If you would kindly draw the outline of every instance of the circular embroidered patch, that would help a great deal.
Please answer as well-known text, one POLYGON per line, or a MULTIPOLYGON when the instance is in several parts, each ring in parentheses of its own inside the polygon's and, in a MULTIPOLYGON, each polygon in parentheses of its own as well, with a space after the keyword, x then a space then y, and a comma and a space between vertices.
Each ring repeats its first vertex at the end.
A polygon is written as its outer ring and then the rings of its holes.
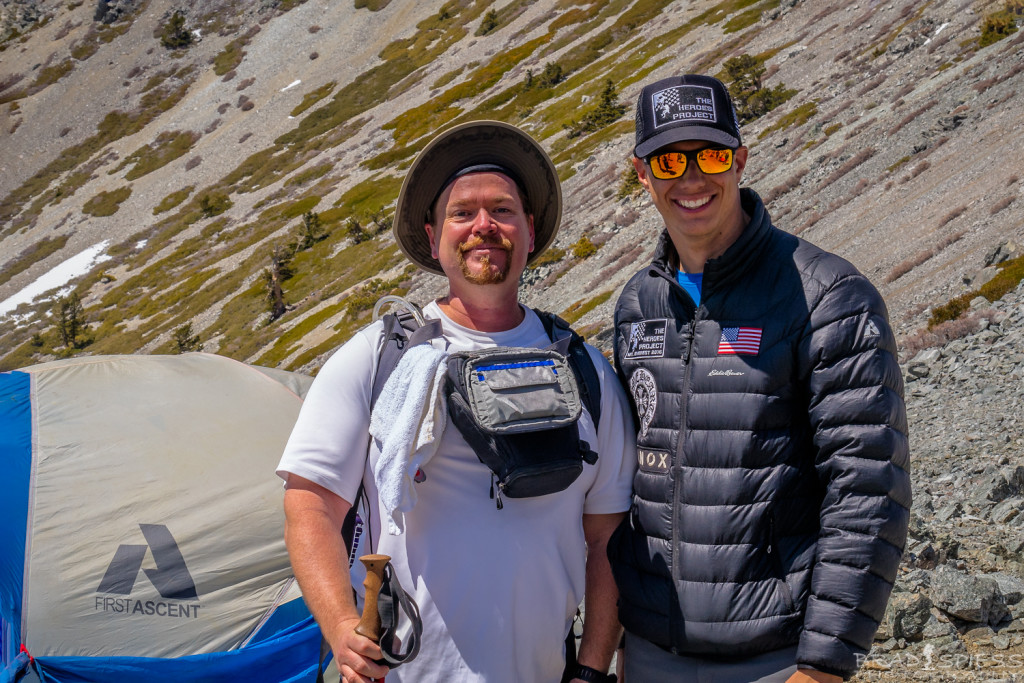
POLYGON ((644 368, 639 368, 633 372, 629 384, 630 389, 641 423, 640 439, 645 438, 649 427, 653 419, 657 404, 657 391, 654 377, 651 372, 644 368))

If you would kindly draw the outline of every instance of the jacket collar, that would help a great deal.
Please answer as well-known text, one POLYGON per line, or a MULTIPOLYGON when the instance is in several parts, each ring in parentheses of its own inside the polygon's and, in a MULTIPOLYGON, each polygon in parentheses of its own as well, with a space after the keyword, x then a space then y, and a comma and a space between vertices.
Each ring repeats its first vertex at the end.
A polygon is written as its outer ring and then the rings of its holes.
MULTIPOLYGON (((773 230, 770 218, 760 197, 752 189, 744 188, 740 192, 741 202, 744 212, 752 218, 735 242, 720 256, 707 262, 704 269, 704 287, 708 290, 732 279, 747 269, 761 256, 773 230)), ((667 231, 662 230, 651 267, 656 272, 674 282, 678 261, 675 248, 667 231)))

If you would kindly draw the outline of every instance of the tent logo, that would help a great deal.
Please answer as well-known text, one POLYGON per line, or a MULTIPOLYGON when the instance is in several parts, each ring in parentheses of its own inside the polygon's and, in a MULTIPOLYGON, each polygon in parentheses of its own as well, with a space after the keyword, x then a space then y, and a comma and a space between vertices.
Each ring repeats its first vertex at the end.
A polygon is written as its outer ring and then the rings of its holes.
POLYGON ((165 599, 187 600, 197 599, 198 595, 195 585, 177 545, 166 526, 162 525, 139 524, 148 545, 121 545, 116 551, 99 587, 97 592, 127 595, 131 593, 148 547, 151 551, 158 568, 144 570, 149 579, 165 599))
MULTIPOLYGON (((198 600, 198 592, 180 549, 166 526, 153 524, 139 524, 147 545, 122 544, 117 549, 96 592, 101 593, 126 596, 130 595, 135 586, 140 570, 144 571, 149 580, 164 599, 177 601, 198 600), (147 551, 151 552, 156 568, 143 568, 142 564, 147 551)), ((98 611, 180 617, 198 617, 199 604, 182 604, 96 596, 96 607, 98 611)))

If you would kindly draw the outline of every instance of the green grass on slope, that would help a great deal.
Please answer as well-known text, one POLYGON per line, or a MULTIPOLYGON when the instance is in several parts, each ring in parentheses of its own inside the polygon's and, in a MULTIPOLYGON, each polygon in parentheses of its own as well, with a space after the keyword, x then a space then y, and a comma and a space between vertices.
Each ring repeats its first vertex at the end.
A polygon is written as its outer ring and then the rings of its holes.
POLYGON ((438 57, 467 34, 466 24, 474 20, 483 10, 468 0, 459 0, 445 4, 440 13, 418 23, 418 32, 409 38, 397 40, 385 47, 380 53, 383 63, 361 74, 335 94, 331 101, 319 107, 301 120, 296 128, 275 140, 275 147, 310 149, 321 135, 328 138, 327 143, 342 139, 332 132, 369 109, 385 101, 391 96, 393 88, 403 80, 438 57))
POLYGON ((118 211, 121 203, 127 200, 131 195, 132 191, 130 186, 125 186, 109 192, 104 191, 99 193, 87 201, 82 208, 83 213, 98 217, 104 217, 112 215, 118 211))
POLYGON ((374 12, 379 11, 387 7, 391 0, 354 0, 354 7, 357 9, 365 8, 374 12))
POLYGON ((548 42, 549 36, 545 35, 506 51, 497 54, 490 62, 477 68, 463 81, 436 97, 431 98, 422 105, 407 110, 384 125, 383 129, 394 129, 395 146, 403 146, 416 139, 440 130, 460 112, 454 105, 458 101, 474 97, 493 87, 505 74, 548 42))
POLYGON ((569 306, 566 310, 558 315, 572 325, 585 315, 598 306, 608 301, 614 292, 610 290, 602 293, 588 300, 580 300, 569 306))
MULTIPOLYGON (((270 325, 253 325, 254 321, 263 320, 266 309, 263 285, 260 281, 225 304, 218 319, 209 334, 223 334, 223 340, 218 352, 241 360, 250 357, 265 347, 270 346, 279 335, 282 326, 288 319, 321 300, 336 295, 397 265, 402 260, 395 245, 382 249, 379 242, 371 240, 346 248, 330 259, 323 258, 324 248, 315 253, 301 252, 293 262, 296 275, 285 282, 285 298, 290 305, 301 304, 298 310, 289 312, 270 325), (316 290, 315 301, 307 298, 316 290)), ((249 269, 260 268, 266 256, 256 255, 245 264, 249 269)), ((278 353, 271 353, 270 357, 279 360, 288 354, 279 348, 278 353)), ((335 339, 332 344, 336 345, 345 339, 335 339)))
POLYGON ((1006 294, 1015 289, 1024 278, 1024 255, 1007 261, 999 265, 997 273, 994 278, 977 289, 954 298, 945 304, 934 309, 928 322, 929 329, 944 322, 957 319, 970 309, 970 301, 979 296, 983 297, 990 302, 996 302, 1006 294))
POLYGON ((122 161, 110 174, 114 174, 131 165, 132 167, 125 175, 125 180, 134 180, 162 167, 174 160, 188 153, 192 147, 200 138, 200 134, 193 131, 166 131, 159 134, 153 142, 137 149, 122 161))
POLYGON ((173 192, 164 197, 153 209, 153 214, 156 215, 170 210, 181 204, 192 192, 196 187, 191 185, 174 192, 173 192))
POLYGON ((193 80, 187 80, 177 85, 155 89, 143 96, 138 107, 130 111, 119 110, 111 112, 98 124, 96 133, 82 142, 66 149, 55 159, 0 201, 0 224, 9 224, 1 236, 6 236, 32 223, 46 204, 56 202, 70 195, 65 192, 46 192, 51 184, 63 174, 73 170, 85 163, 106 146, 119 139, 138 132, 157 117, 177 104, 184 96, 193 80))

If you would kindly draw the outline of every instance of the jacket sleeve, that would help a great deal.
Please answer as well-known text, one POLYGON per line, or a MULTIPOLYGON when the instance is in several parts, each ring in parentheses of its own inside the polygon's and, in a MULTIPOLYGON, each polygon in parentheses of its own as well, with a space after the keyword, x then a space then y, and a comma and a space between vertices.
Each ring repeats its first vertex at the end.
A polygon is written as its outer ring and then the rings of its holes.
POLYGON ((885 610, 905 544, 911 503, 908 438, 902 379, 884 301, 866 278, 854 272, 841 275, 822 289, 811 311, 801 350, 802 368, 807 384, 815 466, 823 491, 817 552, 797 659, 799 665, 850 678, 864 660, 885 610))

